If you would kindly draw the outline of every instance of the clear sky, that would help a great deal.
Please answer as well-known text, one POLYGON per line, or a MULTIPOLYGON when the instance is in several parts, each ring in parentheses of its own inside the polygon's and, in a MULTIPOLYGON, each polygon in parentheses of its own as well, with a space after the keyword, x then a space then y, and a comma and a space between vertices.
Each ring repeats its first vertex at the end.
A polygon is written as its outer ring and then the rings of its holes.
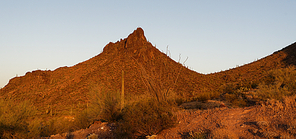
POLYGON ((277 0, 207 0, 188 0, 184 1, 178 0, 148 0, 126 0, 110 1, 90 0, 85 1, 79 0, 1 0, 0 5, 0 87, 5 86, 12 77, 23 76, 26 72, 39 69, 44 70, 52 70, 64 66, 71 66, 91 58, 102 52, 104 46, 110 42, 115 42, 121 38, 125 38, 138 27, 142 27, 148 40, 159 49, 165 52, 168 45, 172 59, 177 60, 180 53, 183 61, 189 56, 186 66, 200 73, 212 73, 242 65, 264 57, 296 41, 296 0, 290 0, 281 1, 277 0))

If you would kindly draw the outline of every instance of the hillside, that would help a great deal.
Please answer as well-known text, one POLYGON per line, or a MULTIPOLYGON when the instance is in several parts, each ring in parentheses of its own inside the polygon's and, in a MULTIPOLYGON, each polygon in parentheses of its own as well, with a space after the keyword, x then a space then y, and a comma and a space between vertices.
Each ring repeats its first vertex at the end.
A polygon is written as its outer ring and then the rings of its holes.
POLYGON ((219 84, 231 83, 235 83, 242 86, 244 85, 257 84, 266 73, 271 70, 288 67, 288 66, 292 65, 296 65, 296 43, 294 43, 286 47, 281 50, 277 51, 272 54, 268 56, 258 60, 242 66, 231 69, 224 71, 207 75, 207 77, 211 79, 213 78, 217 79, 219 84))
POLYGON ((42 71, 40 70, 29 72, 24 76, 12 78, 7 85, 0 90, 1 97, 8 98, 12 98, 16 100, 29 100, 43 111, 46 111, 45 107, 49 105, 58 111, 70 109, 66 107, 81 104, 85 104, 88 100, 87 96, 89 92, 101 90, 112 91, 121 91, 121 81, 122 71, 124 71, 125 87, 125 92, 131 95, 135 94, 138 95, 152 90, 150 83, 153 83, 153 87, 159 90, 167 91, 167 89, 185 97, 193 97, 201 93, 214 92, 222 85, 226 83, 248 84, 257 83, 267 70, 285 67, 289 65, 296 65, 295 55, 296 51, 296 43, 293 44, 271 55, 243 66, 213 74, 205 75, 189 70, 180 63, 174 61, 165 54, 161 52, 146 40, 143 29, 138 28, 126 38, 114 43, 111 42, 105 46, 102 53, 88 60, 71 67, 62 67, 52 71, 42 71))
POLYGON ((172 91, 188 94, 200 91, 200 87, 205 85, 208 83, 202 79, 205 75, 197 73, 186 68, 180 63, 174 61, 166 55, 155 48, 151 43, 147 41, 144 32, 141 28, 138 28, 126 38, 114 43, 111 42, 105 46, 102 53, 86 61, 71 67, 62 67, 52 71, 42 71, 40 70, 29 72, 24 76, 12 78, 7 85, 0 90, 1 97, 7 98, 11 98, 22 101, 25 100, 29 100, 39 107, 41 111, 45 112, 48 105, 58 111, 65 110, 74 105, 85 104, 88 100, 87 96, 89 92, 100 90, 113 91, 121 91, 121 81, 122 71, 124 71, 125 87, 125 92, 128 94, 142 94, 152 89, 146 84, 149 82, 154 82, 154 87, 163 90, 169 89, 172 91))
POLYGON ((70 105, 88 102, 87 93, 97 88, 115 91, 119 91, 121 87, 121 75, 123 70, 125 74, 125 91, 130 94, 140 94, 148 91, 147 80, 142 80, 148 77, 153 79, 159 85, 155 86, 162 90, 173 89, 172 91, 184 94, 191 97, 199 93, 215 90, 222 85, 230 82, 245 83, 256 82, 262 77, 265 71, 285 67, 289 65, 296 65, 295 55, 296 51, 296 43, 293 44, 271 55, 246 65, 217 73, 205 75, 189 70, 180 63, 174 61, 169 57, 155 48, 151 43, 146 40, 143 29, 138 28, 126 38, 114 43, 111 42, 105 46, 102 53, 86 61, 71 67, 62 67, 52 71, 42 71, 40 70, 29 72, 24 76, 12 78, 7 85, 0 90, 1 96, 5 98, 13 98, 19 100, 24 100, 28 99, 41 108, 49 104, 59 109, 59 105, 70 105), (177 81, 174 87, 170 86, 177 81))

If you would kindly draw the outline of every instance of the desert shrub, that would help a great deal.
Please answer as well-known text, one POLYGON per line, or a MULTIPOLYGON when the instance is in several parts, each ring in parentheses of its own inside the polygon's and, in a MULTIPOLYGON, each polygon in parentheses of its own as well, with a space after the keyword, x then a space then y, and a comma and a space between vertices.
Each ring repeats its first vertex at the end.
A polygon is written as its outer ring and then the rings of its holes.
POLYGON ((266 77, 264 77, 261 84, 259 84, 257 94, 259 99, 264 100, 271 99, 282 100, 284 96, 290 96, 295 94, 296 86, 296 71, 295 67, 291 66, 292 67, 289 67, 281 69, 272 70, 267 73, 266 77))
POLYGON ((220 85, 219 91, 222 93, 231 93, 235 92, 238 88, 238 85, 234 83, 227 83, 225 84, 221 86, 220 85))
POLYGON ((77 112, 73 125, 74 123, 74 127, 77 129, 82 129, 86 128, 92 123, 94 119, 90 116, 92 115, 88 115, 89 111, 88 113, 88 109, 86 109, 82 111, 78 113, 77 112))
POLYGON ((286 88, 278 88, 277 86, 271 85, 260 85, 256 95, 257 95, 260 100, 264 100, 265 101, 269 99, 271 99, 282 100, 283 96, 287 96, 291 95, 291 92, 286 88))
POLYGON ((121 137, 132 138, 144 136, 157 134, 161 131, 168 128, 173 127, 176 123, 176 117, 173 115, 172 110, 172 105, 167 103, 168 102, 159 102, 155 99, 149 99, 151 100, 140 101, 129 105, 124 108, 122 112, 122 118, 123 119, 118 122, 119 125, 117 129, 116 134, 121 137))
POLYGON ((57 134, 58 132, 58 131, 55 127, 57 126, 55 126, 56 124, 54 123, 58 123, 54 120, 52 119, 49 120, 45 122, 42 122, 41 130, 41 134, 39 134, 43 137, 47 137, 51 135, 57 134))
POLYGON ((38 128, 40 124, 37 120, 32 119, 33 116, 35 116, 36 111, 28 101, 19 102, 15 102, 12 100, 6 100, 0 99, 0 138, 30 138, 37 137, 40 135, 40 131, 38 128))
POLYGON ((244 95, 243 93, 239 91, 236 91, 232 93, 227 93, 223 95, 223 99, 231 104, 232 106, 237 107, 243 107, 248 106, 247 100, 246 100, 244 95))
POLYGON ((41 130, 41 136, 44 137, 48 137, 48 136, 56 134, 60 134, 75 131, 73 130, 79 129, 74 126, 74 122, 73 121, 69 121, 69 119, 66 119, 62 117, 57 117, 53 118, 50 119, 46 120, 45 119, 42 123, 41 130))
POLYGON ((120 92, 110 91, 109 92, 103 91, 98 91, 93 93, 92 93, 90 97, 90 104, 88 114, 90 117, 97 118, 110 122, 114 122, 115 121, 119 118, 120 114, 120 108, 121 108, 120 104, 121 100, 120 96, 120 92))
POLYGON ((41 124, 42 120, 38 118, 36 118, 34 119, 29 122, 28 129, 29 130, 27 136, 27 138, 39 138, 41 135, 41 131, 42 133, 41 128, 41 124))
POLYGON ((222 100, 226 101, 232 105, 232 106, 237 107, 242 107, 247 106, 247 103, 244 96, 243 92, 246 92, 244 91, 249 90, 248 87, 240 86, 239 84, 235 83, 229 83, 222 85, 219 89, 220 93, 221 91, 221 96, 220 96, 222 100))
POLYGON ((69 120, 62 117, 58 118, 44 119, 43 120, 35 117, 37 112, 28 101, 17 103, 11 100, 6 100, 0 99, 0 138, 33 138, 46 137, 55 134, 68 132, 77 129, 81 128, 82 126, 69 120))
MULTIPOLYGON (((184 97, 182 98, 186 100, 182 102, 184 103, 187 102, 197 101, 204 102, 206 102, 208 100, 214 99, 218 99, 220 96, 220 92, 218 91, 214 91, 206 89, 205 89, 201 92, 200 92, 192 94, 193 97, 184 97)), ((180 104, 177 101, 175 102, 178 104, 180 104)))
POLYGON ((211 99, 211 94, 207 92, 203 93, 201 93, 195 96, 196 100, 203 102, 204 102, 211 99))
POLYGON ((189 139, 207 139, 208 137, 208 133, 203 131, 201 132, 196 132, 190 131, 192 132, 187 133, 189 134, 184 138, 189 139))
POLYGON ((98 139, 98 135, 93 133, 93 134, 88 135, 86 138, 87 139, 98 139))

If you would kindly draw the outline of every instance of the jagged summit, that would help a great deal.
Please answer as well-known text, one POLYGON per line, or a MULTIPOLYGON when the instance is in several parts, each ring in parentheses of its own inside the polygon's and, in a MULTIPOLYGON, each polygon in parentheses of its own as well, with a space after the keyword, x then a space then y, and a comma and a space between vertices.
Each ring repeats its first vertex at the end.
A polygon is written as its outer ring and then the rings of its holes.
POLYGON ((146 38, 144 34, 144 30, 143 29, 139 27, 139 29, 138 27, 135 31, 134 29, 134 32, 129 35, 127 39, 130 40, 139 40, 137 39, 144 41, 146 41, 146 38))
POLYGON ((144 34, 144 30, 140 27, 135 30, 126 38, 115 43, 111 42, 107 45, 105 47, 103 50, 104 52, 109 53, 117 52, 122 50, 141 49, 141 48, 146 46, 147 42, 148 43, 144 34))

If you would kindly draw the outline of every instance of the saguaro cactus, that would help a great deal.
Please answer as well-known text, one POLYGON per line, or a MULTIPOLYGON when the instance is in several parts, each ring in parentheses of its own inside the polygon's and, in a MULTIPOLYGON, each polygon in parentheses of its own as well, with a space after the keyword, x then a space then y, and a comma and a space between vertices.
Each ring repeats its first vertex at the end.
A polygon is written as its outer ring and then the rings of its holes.
POLYGON ((124 105, 124 72, 122 69, 122 87, 121 100, 121 111, 123 109, 124 105))

